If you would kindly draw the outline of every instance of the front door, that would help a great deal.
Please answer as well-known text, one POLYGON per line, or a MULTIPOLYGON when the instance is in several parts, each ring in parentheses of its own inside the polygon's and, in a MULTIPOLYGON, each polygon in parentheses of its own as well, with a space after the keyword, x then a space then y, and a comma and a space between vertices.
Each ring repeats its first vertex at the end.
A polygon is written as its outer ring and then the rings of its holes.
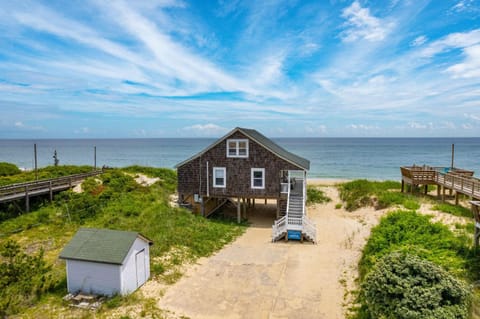
POLYGON ((145 257, 145 252, 146 251, 142 250, 136 254, 136 267, 137 287, 138 287, 144 284, 146 280, 145 257))

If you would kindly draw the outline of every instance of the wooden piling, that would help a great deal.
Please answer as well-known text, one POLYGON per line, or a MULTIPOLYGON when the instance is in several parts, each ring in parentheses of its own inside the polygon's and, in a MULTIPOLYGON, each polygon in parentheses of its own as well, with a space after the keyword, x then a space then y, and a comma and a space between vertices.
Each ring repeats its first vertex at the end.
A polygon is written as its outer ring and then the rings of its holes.
POLYGON ((25 200, 26 212, 28 213, 30 211, 29 196, 29 189, 28 185, 26 186, 25 187, 25 200))

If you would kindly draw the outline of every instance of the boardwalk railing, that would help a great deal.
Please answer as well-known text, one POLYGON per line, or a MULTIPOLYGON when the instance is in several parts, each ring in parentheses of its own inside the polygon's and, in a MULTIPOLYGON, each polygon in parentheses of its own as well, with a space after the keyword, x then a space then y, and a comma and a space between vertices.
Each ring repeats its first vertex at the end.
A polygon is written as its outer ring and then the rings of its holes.
POLYGON ((29 211, 29 197, 47 194, 49 194, 51 200, 53 197, 53 193, 56 192, 68 189, 81 183, 85 179, 89 177, 101 174, 103 170, 96 170, 91 172, 60 177, 29 182, 12 184, 0 187, 0 203, 7 202, 24 198, 26 199, 26 210, 29 211))
MULTIPOLYGON (((456 168, 451 169, 447 168, 435 167, 422 166, 418 167, 401 167, 402 181, 402 192, 404 189, 404 182, 413 186, 418 185, 437 185, 457 192, 463 194, 470 196, 473 198, 480 199, 480 179, 472 177, 474 173, 473 171, 456 168)), ((438 189, 439 193, 440 195, 440 189, 438 189)))

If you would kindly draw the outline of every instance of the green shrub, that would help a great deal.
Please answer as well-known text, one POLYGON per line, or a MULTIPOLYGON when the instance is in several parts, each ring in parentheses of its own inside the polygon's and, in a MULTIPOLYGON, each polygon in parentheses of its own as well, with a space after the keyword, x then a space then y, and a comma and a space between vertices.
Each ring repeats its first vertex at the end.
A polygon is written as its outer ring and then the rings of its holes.
POLYGON ((310 186, 307 186, 307 204, 311 204, 322 203, 330 202, 331 200, 329 197, 324 194, 324 192, 320 190, 310 186))
POLYGON ((457 216, 469 217, 473 217, 472 214, 471 210, 461 206, 449 204, 450 203, 441 203, 432 207, 433 210, 435 210, 451 214, 457 216))
POLYGON ((397 252, 393 252, 379 260, 362 285, 363 293, 371 318, 402 319, 428 318, 435 319, 462 319, 468 317, 470 294, 464 283, 456 279, 440 267, 416 256, 397 252))
POLYGON ((9 163, 5 162, 0 162, 0 176, 9 176, 19 174, 21 173, 21 170, 14 164, 9 163))
POLYGON ((22 252, 19 245, 14 240, 8 240, 0 246, 0 317, 4 317, 17 312, 29 305, 33 301, 37 299, 41 294, 49 289, 53 286, 52 280, 48 273, 51 267, 47 266, 43 258, 43 249, 38 254, 30 256, 22 252))
POLYGON ((337 203, 335 206, 335 209, 341 209, 342 208, 342 204, 341 203, 337 203))
POLYGON ((431 223, 429 216, 422 215, 412 211, 395 211, 383 217, 378 225, 372 229, 371 235, 363 251, 363 254, 359 265, 361 278, 363 278, 378 260, 388 253, 400 250, 414 254, 433 262, 458 275, 465 276, 466 256, 469 252, 466 239, 457 237, 450 231, 448 227, 440 223, 431 223))

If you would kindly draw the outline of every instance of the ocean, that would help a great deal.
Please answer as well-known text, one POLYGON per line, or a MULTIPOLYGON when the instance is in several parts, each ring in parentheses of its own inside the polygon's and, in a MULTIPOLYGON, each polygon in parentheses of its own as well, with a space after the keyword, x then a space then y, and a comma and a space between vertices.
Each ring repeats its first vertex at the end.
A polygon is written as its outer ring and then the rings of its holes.
MULTIPOLYGON (((480 175, 480 138, 273 138, 274 141, 286 149, 311 161, 311 168, 308 174, 308 178, 347 179, 365 178, 379 180, 400 180, 400 166, 411 164, 449 167, 451 162, 451 145, 455 144, 455 166, 476 171, 475 177, 480 175)), ((55 149, 61 165, 94 165, 94 147, 96 147, 97 166, 121 167, 135 165, 172 168, 178 163, 192 156, 216 140, 209 138, 152 138, 150 139, 41 139, 37 140, 11 139, 0 139, 0 162, 9 162, 26 169, 32 169, 34 165, 34 143, 37 144, 38 167, 53 165, 53 156, 55 149)))

